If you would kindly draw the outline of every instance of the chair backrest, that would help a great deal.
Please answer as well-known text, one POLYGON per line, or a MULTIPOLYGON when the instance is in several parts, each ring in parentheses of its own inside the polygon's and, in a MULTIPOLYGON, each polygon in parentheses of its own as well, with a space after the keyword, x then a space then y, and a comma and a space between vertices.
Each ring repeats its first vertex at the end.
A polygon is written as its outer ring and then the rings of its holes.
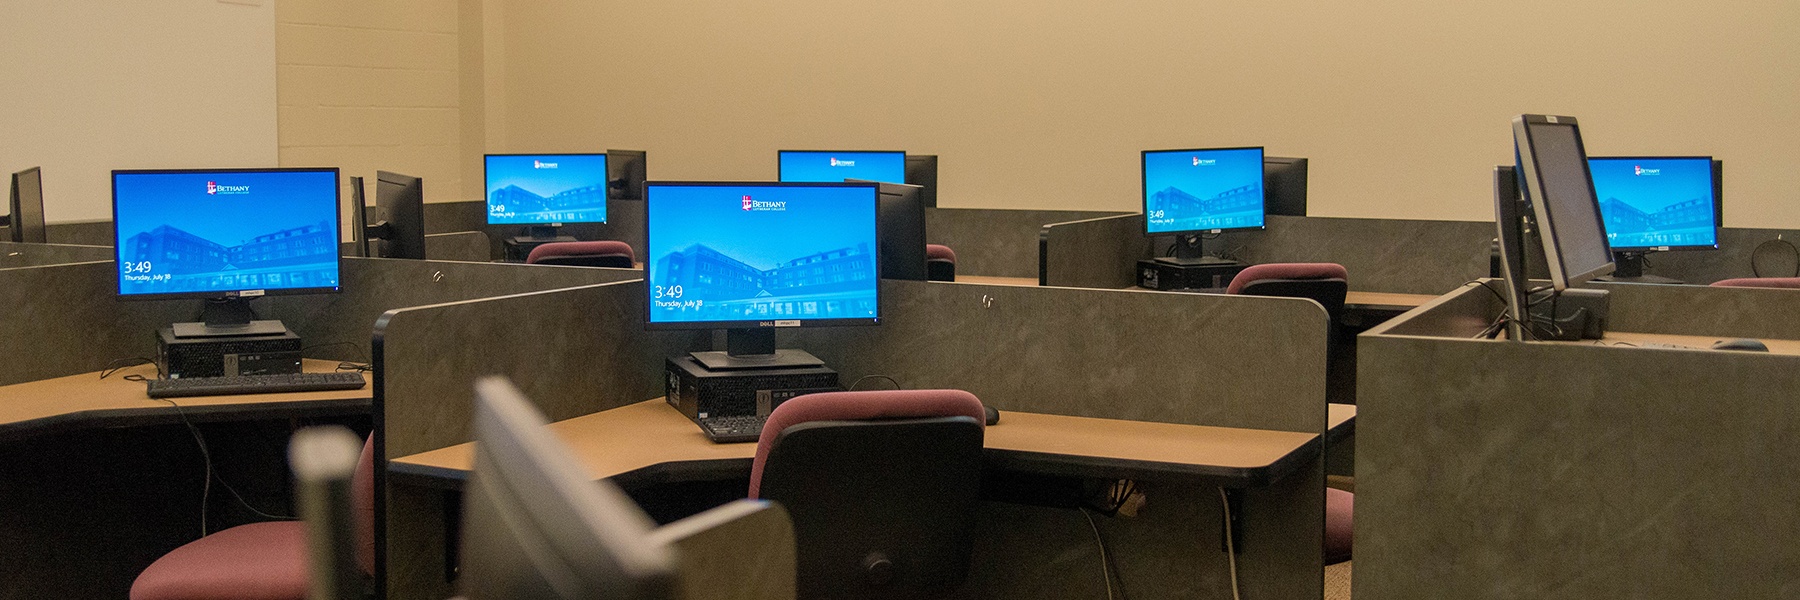
POLYGON ((784 506, 793 518, 797 551, 797 587, 801 598, 900 598, 950 590, 966 579, 973 542, 973 517, 979 498, 984 411, 973 395, 954 389, 811 394, 795 398, 777 407, 766 422, 753 466, 750 496, 774 501, 784 506))
POLYGON ((1339 323, 1347 291, 1347 270, 1337 263, 1267 263, 1250 266, 1241 271, 1233 278, 1226 291, 1231 294, 1309 298, 1314 300, 1326 309, 1332 323, 1339 323))
POLYGON ((363 574, 374 575, 375 553, 374 517, 375 513, 374 474, 374 436, 372 432, 365 440, 351 484, 351 496, 357 534, 357 544, 356 561, 363 574))
POLYGON ((628 244, 618 241, 578 241, 574 242, 554 242, 542 244, 534 247, 525 261, 531 264, 623 268, 633 268, 635 264, 635 253, 628 244))
POLYGON ((1736 278, 1723 280, 1715 282, 1709 285, 1717 287, 1748 287, 1794 289, 1800 289, 1800 277, 1772 277, 1768 278, 1736 278))
POLYGON ((956 270, 956 256, 954 250, 947 246, 938 244, 926 244, 927 268, 927 281, 954 281, 956 270))

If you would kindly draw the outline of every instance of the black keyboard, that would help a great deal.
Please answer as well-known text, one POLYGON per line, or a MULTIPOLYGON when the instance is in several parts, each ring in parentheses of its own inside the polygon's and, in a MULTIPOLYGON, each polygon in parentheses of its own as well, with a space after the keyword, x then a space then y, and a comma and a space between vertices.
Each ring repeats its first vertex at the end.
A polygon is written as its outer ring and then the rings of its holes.
POLYGON ((696 422, 711 441, 718 443, 758 442, 766 417, 753 415, 740 415, 738 416, 719 416, 697 419, 696 422))
POLYGON ((341 372, 278 374, 151 380, 147 381, 147 394, 153 398, 207 396, 360 389, 366 384, 361 372, 351 371, 341 372))

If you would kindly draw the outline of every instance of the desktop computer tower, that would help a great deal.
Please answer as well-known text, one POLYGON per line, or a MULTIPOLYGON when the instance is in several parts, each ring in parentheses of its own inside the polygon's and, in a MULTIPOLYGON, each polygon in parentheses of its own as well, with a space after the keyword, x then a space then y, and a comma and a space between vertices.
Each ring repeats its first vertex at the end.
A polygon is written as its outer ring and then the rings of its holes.
POLYGON ((667 359, 665 389, 666 401, 691 419, 727 416, 765 415, 782 401, 801 394, 839 390, 838 376, 834 370, 822 366, 799 368, 726 370, 708 370, 688 355, 667 359))
POLYGON ((1141 260, 1137 262, 1136 278, 1138 287, 1155 290, 1223 290, 1239 272, 1248 267, 1248 265, 1237 263, 1183 266, 1166 263, 1154 260, 1141 260))
POLYGON ((302 338, 289 331, 276 335, 186 338, 175 337, 171 327, 163 327, 157 333, 157 363, 167 379, 248 375, 301 373, 302 338))

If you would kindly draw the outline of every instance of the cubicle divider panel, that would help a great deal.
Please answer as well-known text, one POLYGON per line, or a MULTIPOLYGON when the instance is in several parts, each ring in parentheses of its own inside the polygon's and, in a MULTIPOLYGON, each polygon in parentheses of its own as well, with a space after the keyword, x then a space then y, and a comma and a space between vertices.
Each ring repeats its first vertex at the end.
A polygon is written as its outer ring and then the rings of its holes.
POLYGON ((109 246, 96 246, 60 244, 19 243, 0 241, 0 269, 6 269, 82 262, 109 261, 114 259, 114 249, 109 246))
POLYGON ((888 375, 905 388, 964 388, 998 409, 1092 417, 1317 433, 1324 431, 1327 315, 1315 302, 1303 299, 884 280, 884 318, 881 326, 808 329, 796 332, 782 345, 809 350, 839 371, 846 385, 865 375, 888 375))
POLYGON ((1121 214, 1113 211, 1021 210, 955 208, 925 208, 928 243, 950 246, 957 254, 958 274, 1013 277, 1036 277, 1038 273, 1039 230, 1046 224, 1121 214))
POLYGON ((50 223, 46 225, 47 239, 52 243, 60 244, 89 245, 111 247, 115 237, 113 224, 110 219, 50 223))
POLYGON ((1610 291, 1608 329, 1616 331, 1757 338, 1800 339, 1800 290, 1782 289, 1612 283, 1597 283, 1592 286, 1610 291))
POLYGON ((1153 257, 1153 239, 1143 236, 1144 218, 1141 212, 1045 225, 1039 233, 1039 285, 1107 289, 1121 289, 1136 286, 1137 261, 1153 257))
POLYGON ((427 260, 482 262, 492 261, 489 236, 481 231, 461 231, 463 232, 429 234, 425 236, 425 250, 427 260))
POLYGON ((1492 221, 1477 222, 1272 216, 1267 216, 1265 230, 1226 233, 1207 243, 1230 257, 1249 263, 1296 262, 1333 262, 1346 266, 1351 290, 1401 293, 1440 294, 1464 282, 1489 275, 1490 245, 1497 232, 1492 221))
POLYGON ((1800 547, 1780 533, 1800 531, 1800 479, 1793 475, 1800 458, 1800 406, 1789 395, 1800 386, 1800 357, 1753 353, 1666 350, 1610 346, 1366 335, 1362 345, 1357 443, 1356 596, 1371 598, 1775 598, 1800 588, 1800 547))

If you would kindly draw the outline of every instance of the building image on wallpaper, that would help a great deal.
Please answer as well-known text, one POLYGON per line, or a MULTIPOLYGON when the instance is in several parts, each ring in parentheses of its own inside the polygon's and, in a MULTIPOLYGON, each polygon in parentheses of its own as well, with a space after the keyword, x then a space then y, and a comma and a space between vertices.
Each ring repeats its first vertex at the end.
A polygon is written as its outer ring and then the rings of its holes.
POLYGON ((496 216, 523 222, 574 222, 605 221, 607 191, 604 186, 586 186, 567 190, 545 197, 514 185, 509 185, 491 192, 489 202, 490 210, 496 216))
POLYGON ((127 260, 151 265, 147 273, 154 275, 146 281, 132 282, 136 293, 226 291, 274 288, 337 286, 337 242, 329 222, 321 222, 260 235, 233 247, 209 240, 169 225, 162 225, 132 236, 127 241, 127 260))
POLYGON ((873 317, 876 313, 874 256, 868 244, 860 243, 855 246, 813 253, 782 262, 770 269, 759 269, 702 244, 667 254, 658 261, 658 286, 681 289, 680 301, 691 303, 679 309, 681 320, 701 321, 764 318, 780 319, 873 317))
POLYGON ((1160 230, 1177 231, 1253 227, 1262 225, 1263 196, 1260 183, 1228 189, 1210 198, 1199 198, 1172 185, 1154 193, 1150 196, 1149 207, 1151 213, 1165 215, 1156 223, 1160 230))
POLYGON ((1611 245, 1617 247, 1681 246, 1690 245, 1710 245, 1714 242, 1713 205, 1704 199, 1690 199, 1647 210, 1644 205, 1652 203, 1641 201, 1635 204, 1610 196, 1601 202, 1604 225, 1611 245))

